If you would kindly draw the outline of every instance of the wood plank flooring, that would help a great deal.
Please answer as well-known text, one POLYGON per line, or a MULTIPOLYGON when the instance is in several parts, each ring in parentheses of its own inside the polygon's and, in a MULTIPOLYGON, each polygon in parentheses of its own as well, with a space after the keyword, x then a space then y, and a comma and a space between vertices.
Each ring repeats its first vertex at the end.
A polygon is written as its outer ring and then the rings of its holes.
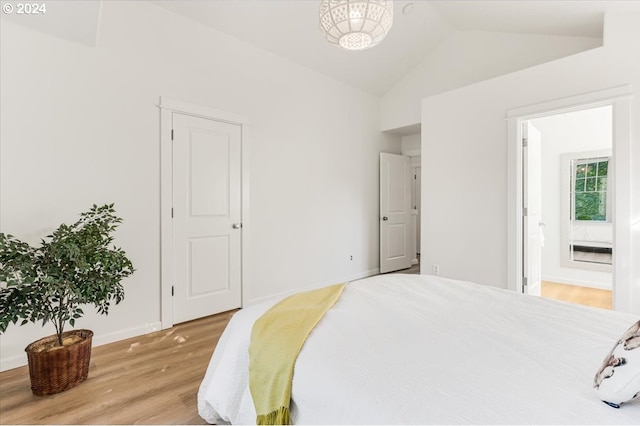
POLYGON ((541 292, 543 297, 574 303, 611 310, 612 308, 612 291, 571 285, 562 284, 551 282, 543 281, 541 292))
MULTIPOLYGON (((589 306, 612 310, 612 292, 609 290, 605 290, 579 286, 563 284, 553 282, 543 281, 541 292, 543 297, 589 306)), ((391 273, 412 274, 420 274, 420 264, 415 264, 411 268, 393 272, 391 273)))
POLYGON ((76 387, 60 394, 36 398, 31 392, 27 366, 0 373, 0 424, 206 424, 199 416, 197 410, 197 392, 215 346, 234 311, 216 315, 178 325, 170 329, 93 348, 90 370, 88 379, 76 387))

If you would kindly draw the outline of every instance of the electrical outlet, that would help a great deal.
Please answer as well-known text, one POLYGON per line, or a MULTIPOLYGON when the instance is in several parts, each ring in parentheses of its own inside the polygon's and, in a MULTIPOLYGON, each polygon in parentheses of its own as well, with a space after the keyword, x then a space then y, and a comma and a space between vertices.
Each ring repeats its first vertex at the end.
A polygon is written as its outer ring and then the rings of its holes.
POLYGON ((434 275, 439 275, 440 273, 440 266, 437 264, 433 264, 432 269, 434 275))

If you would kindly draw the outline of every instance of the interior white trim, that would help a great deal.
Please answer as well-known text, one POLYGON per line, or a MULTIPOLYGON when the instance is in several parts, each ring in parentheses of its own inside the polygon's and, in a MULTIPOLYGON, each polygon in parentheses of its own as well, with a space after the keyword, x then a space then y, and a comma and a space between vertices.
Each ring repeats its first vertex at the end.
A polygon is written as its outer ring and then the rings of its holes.
MULTIPOLYGON (((337 280, 332 280, 328 281, 315 283, 303 289, 299 288, 280 292, 266 296, 260 297, 254 299, 243 301, 243 307, 249 306, 267 301, 281 299, 288 296, 303 290, 311 290, 336 284, 337 280)), ((375 268, 373 269, 350 275, 347 277, 340 280, 340 281, 348 283, 380 274, 380 268, 375 268)))
MULTIPOLYGON (((161 322, 154 322, 140 326, 105 334, 95 334, 92 341, 92 346, 96 347, 107 344, 124 340, 129 338, 136 337, 157 331, 161 329, 161 322)), ((12 369, 28 365, 26 353, 23 352, 18 355, 7 357, 2 359, 2 371, 6 371, 12 369)))
POLYGON ((160 111, 160 178, 161 184, 160 193, 161 251, 161 323, 162 329, 173 327, 173 304, 171 292, 173 272, 172 251, 172 219, 171 215, 172 203, 172 152, 171 145, 172 116, 175 112, 241 125, 242 143, 241 154, 242 176, 242 247, 241 262, 242 306, 246 305, 246 290, 249 276, 246 272, 249 267, 250 239, 251 227, 249 217, 250 208, 249 183, 250 172, 249 168, 250 138, 249 120, 246 116, 227 112, 206 106, 198 105, 161 96, 159 105, 160 111))
POLYGON ((631 243, 631 163, 631 110, 630 99, 633 94, 630 84, 513 109, 506 111, 508 138, 508 177, 507 181, 508 199, 507 207, 508 243, 508 288, 522 293, 523 262, 522 211, 522 164, 521 123, 530 119, 606 105, 613 105, 613 156, 615 180, 614 200, 614 246, 613 285, 614 295, 613 306, 615 310, 631 312, 631 267, 630 263, 631 243))
POLYGON ((206 106, 194 104, 166 97, 161 97, 160 102, 158 106, 162 109, 167 109, 176 112, 184 113, 190 115, 213 119, 220 121, 242 125, 248 125, 249 121, 246 116, 221 110, 206 106))
POLYGON ((507 119, 518 118, 524 121, 547 116, 593 108, 603 105, 610 105, 616 100, 629 99, 632 95, 629 84, 615 87, 589 93, 574 96, 516 108, 508 110, 506 115, 507 119))
POLYGON ((600 282, 596 282, 592 281, 571 279, 570 281, 562 277, 548 276, 542 275, 542 281, 551 282, 561 284, 578 286, 585 287, 602 290, 611 290, 611 287, 607 285, 604 285, 600 282))
POLYGON ((402 155, 405 155, 411 157, 420 157, 421 155, 421 149, 412 149, 414 150, 410 150, 402 152, 402 155))

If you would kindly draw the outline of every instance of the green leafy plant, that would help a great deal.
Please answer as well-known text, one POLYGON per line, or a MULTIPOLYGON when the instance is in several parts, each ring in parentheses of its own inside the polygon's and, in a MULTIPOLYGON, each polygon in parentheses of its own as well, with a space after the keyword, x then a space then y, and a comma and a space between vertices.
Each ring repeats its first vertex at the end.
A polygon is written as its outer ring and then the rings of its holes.
POLYGON ((21 325, 31 322, 54 323, 59 345, 63 344, 63 334, 66 322, 73 327, 76 320, 84 315, 81 305, 94 304, 99 314, 108 314, 111 302, 120 303, 124 297, 124 289, 120 281, 135 272, 133 266, 123 250, 112 245, 114 232, 123 219, 116 216, 113 204, 106 204, 99 207, 95 205, 88 211, 80 214, 81 218, 72 225, 61 225, 36 248, 10 235, 0 234, 0 333, 5 332, 9 324, 22 320, 21 325))

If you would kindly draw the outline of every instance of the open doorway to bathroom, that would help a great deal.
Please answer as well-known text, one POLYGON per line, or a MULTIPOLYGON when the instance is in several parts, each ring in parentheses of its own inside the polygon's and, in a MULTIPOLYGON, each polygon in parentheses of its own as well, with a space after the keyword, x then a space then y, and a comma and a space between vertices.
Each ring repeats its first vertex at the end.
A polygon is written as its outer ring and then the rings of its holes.
POLYGON ((538 130, 541 138, 540 149, 540 217, 539 221, 541 296, 608 309, 613 309, 612 269, 614 248, 613 229, 613 166, 612 155, 613 133, 613 109, 611 105, 597 107, 551 115, 528 120, 528 124, 538 130))

